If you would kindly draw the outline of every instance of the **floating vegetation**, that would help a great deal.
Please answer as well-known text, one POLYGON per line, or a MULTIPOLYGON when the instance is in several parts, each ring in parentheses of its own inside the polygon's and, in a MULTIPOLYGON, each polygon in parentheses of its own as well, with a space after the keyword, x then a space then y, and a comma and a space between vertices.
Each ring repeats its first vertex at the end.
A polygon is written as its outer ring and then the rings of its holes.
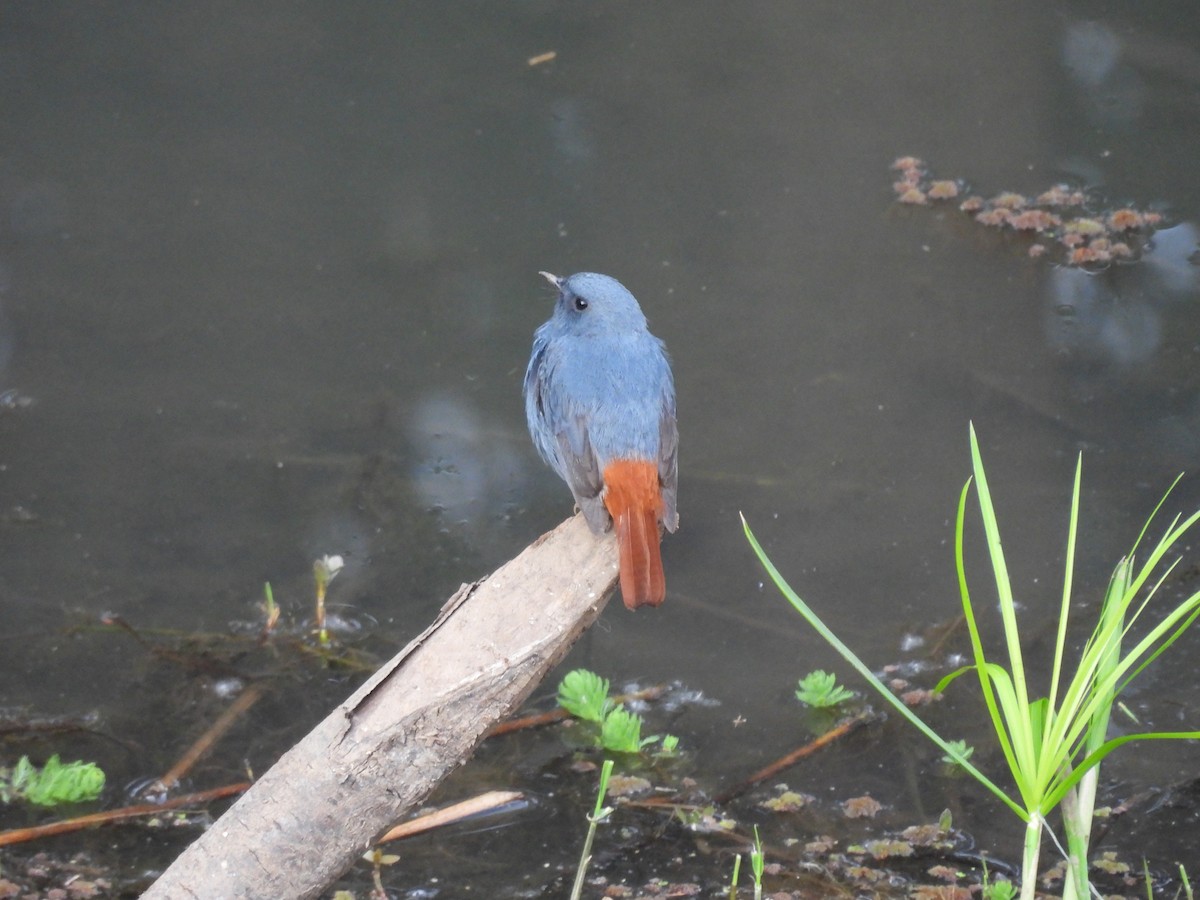
POLYGON ((1075 267, 1100 268, 1116 263, 1137 261, 1149 248, 1150 237, 1163 223, 1162 213, 1130 207, 1106 209, 1090 194, 1065 184, 1057 184, 1036 195, 1027 195, 1012 191, 1002 191, 990 197, 968 191, 963 179, 936 179, 923 161, 913 156, 904 156, 895 160, 890 168, 900 174, 893 186, 898 203, 924 206, 958 200, 958 209, 982 226, 1021 233, 1033 239, 1027 251, 1031 258, 1047 257, 1056 262, 1075 267))
POLYGON ((828 708, 836 706, 853 698, 854 693, 838 684, 835 675, 822 670, 814 670, 800 680, 795 695, 798 700, 806 705, 818 708, 828 708))
POLYGON ((0 802, 9 802, 14 799, 22 799, 32 804, 47 807, 79 803, 96 799, 103 789, 105 782, 105 773, 94 763, 79 761, 68 763, 61 762, 58 755, 54 753, 40 769, 33 765, 27 756, 22 756, 11 770, 0 767, 0 802))
POLYGON ((665 755, 674 755, 678 746, 678 738, 671 735, 641 738, 642 717, 624 708, 620 702, 609 697, 609 681, 588 670, 578 668, 565 675, 558 687, 558 701, 560 706, 577 719, 600 726, 596 738, 596 745, 608 751, 626 753, 639 753, 647 746, 661 741, 661 752, 665 755))

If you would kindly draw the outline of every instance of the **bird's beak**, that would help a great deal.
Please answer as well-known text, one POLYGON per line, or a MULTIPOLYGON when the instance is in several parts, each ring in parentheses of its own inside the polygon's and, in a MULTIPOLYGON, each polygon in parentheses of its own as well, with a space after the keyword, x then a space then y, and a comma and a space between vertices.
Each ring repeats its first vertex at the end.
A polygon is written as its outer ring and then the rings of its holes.
POLYGON ((547 280, 552 285, 557 289, 561 289, 562 280, 550 272, 543 271, 539 271, 539 274, 547 280))

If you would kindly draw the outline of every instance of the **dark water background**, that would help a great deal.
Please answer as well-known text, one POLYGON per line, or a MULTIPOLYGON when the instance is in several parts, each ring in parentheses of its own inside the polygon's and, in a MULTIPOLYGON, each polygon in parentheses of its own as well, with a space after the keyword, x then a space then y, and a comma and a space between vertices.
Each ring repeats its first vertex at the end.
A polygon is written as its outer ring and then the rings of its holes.
MULTIPOLYGON (((0 416, 0 602, 7 633, 0 655, 0 705, 45 715, 97 714, 123 750, 80 749, 105 761, 114 785, 162 772, 223 704, 206 680, 181 676, 121 635, 66 631, 113 610, 140 627, 215 632, 254 618, 265 579, 293 618, 306 615, 312 559, 333 552, 348 559, 332 598, 377 623, 376 650, 400 645, 424 626, 454 586, 487 573, 570 512, 569 493, 537 459, 526 436, 519 388, 532 333, 552 302, 536 272, 608 271, 632 288, 675 361, 681 435, 680 532, 664 544, 670 598, 662 610, 631 615, 614 603, 570 659, 620 682, 678 681, 705 698, 651 724, 680 734, 701 787, 714 791, 807 739, 794 680, 836 659, 768 587, 740 534, 739 509, 795 586, 872 665, 925 659, 930 687, 948 663, 906 643, 956 615, 951 517, 968 468, 967 421, 980 433, 1035 662, 1051 645, 1072 464, 1086 456, 1077 596, 1092 601, 1169 481, 1200 457, 1200 290, 1193 262, 1200 211, 1200 19, 1191 3, 858 4, 528 3, 5 4, 0 10, 0 305, 8 408, 0 416), (889 162, 907 152, 985 192, 1042 190, 1064 179, 1110 204, 1162 209, 1169 224, 1144 262, 1090 276, 1026 258, 1025 242, 979 227, 957 212, 895 205, 889 162)), ((534 896, 576 857, 587 780, 559 779, 537 812, 503 830, 412 845, 388 885, 456 896, 534 896)), ((907 728, 889 722, 786 780, 831 802, 870 791, 905 825, 951 806, 982 848, 1014 860, 1021 830, 969 785, 936 776, 938 753, 907 728)), ((1196 806, 1167 802, 1197 775, 1194 746, 1161 746, 1117 755, 1106 770, 1104 803, 1152 789, 1167 799, 1113 825, 1105 844, 1162 871, 1200 857, 1196 806)), ((258 709, 200 781, 234 780, 242 758, 260 770, 350 691, 354 679, 332 676, 326 687, 284 687, 258 709)), ((1148 728, 1196 727, 1196 636, 1143 678, 1127 700, 1148 728)), ((487 747, 446 794, 501 786, 509 768, 530 788, 561 749, 552 735, 487 747)), ((929 713, 939 727, 981 743, 983 723, 966 690, 929 713)), ((194 831, 170 843, 106 834, 95 849, 136 847, 138 869, 160 867, 194 831)), ((684 864, 666 877, 721 878, 729 860, 700 854, 676 834, 684 864)), ((1200 505, 1195 475, 1174 494, 1174 509, 1200 505)), ((833 824, 796 820, 802 841, 833 824)))

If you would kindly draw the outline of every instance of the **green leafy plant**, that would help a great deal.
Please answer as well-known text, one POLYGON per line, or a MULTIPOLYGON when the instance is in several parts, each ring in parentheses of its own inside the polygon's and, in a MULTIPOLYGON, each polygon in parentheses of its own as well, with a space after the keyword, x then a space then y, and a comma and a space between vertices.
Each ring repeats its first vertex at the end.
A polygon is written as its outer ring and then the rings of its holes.
POLYGON ((585 721, 602 723, 612 707, 612 702, 609 698, 609 681, 586 669, 577 669, 565 674, 558 687, 558 703, 572 715, 585 721))
POLYGON ((1061 804, 1068 841, 1068 870, 1063 896, 1076 900, 1087 896, 1086 852, 1095 792, 1096 767, 1111 751, 1132 740, 1200 738, 1200 732, 1150 732, 1105 739, 1109 716, 1117 695, 1184 632, 1200 614, 1200 590, 1169 609, 1126 651, 1121 647, 1178 560, 1159 572, 1160 563, 1200 517, 1200 510, 1182 521, 1177 515, 1139 568, 1132 559, 1165 497, 1151 515, 1128 556, 1119 563, 1108 588, 1099 619, 1084 647, 1073 674, 1065 673, 1066 641, 1079 511, 1081 460, 1077 462, 1069 521, 1063 588, 1051 678, 1047 696, 1031 698, 1023 661, 1013 593, 1001 545, 998 525, 973 426, 970 432, 973 473, 961 492, 956 523, 955 557, 963 609, 970 636, 974 663, 944 678, 935 690, 942 691, 959 676, 972 671, 977 676, 981 693, 1018 794, 1012 797, 967 760, 961 751, 932 730, 887 689, 794 592, 771 563, 743 519, 748 541, 785 597, 879 694, 1026 823, 1021 892, 1023 900, 1034 897, 1038 857, 1047 814, 1061 804), (968 589, 964 559, 964 527, 967 503, 973 484, 978 498, 1001 615, 1008 668, 987 655, 968 589))
POLYGON ((985 860, 983 864, 981 894, 983 900, 1014 900, 1018 894, 1017 886, 1008 880, 991 880, 986 862, 985 860))
POLYGON ((1005 880, 997 880, 986 882, 981 892, 984 900, 1014 900, 1018 895, 1018 889, 1011 881, 1005 880))
POLYGON ((838 684, 835 675, 821 670, 815 670, 800 679, 795 695, 804 704, 817 708, 830 708, 853 698, 854 693, 838 684))
POLYGON ((757 825, 754 825, 754 846, 749 852, 751 868, 754 881, 754 900, 761 900, 762 894, 762 879, 765 868, 765 858, 757 825))
POLYGON ((678 738, 673 735, 642 737, 641 730, 643 723, 641 716, 627 710, 608 696, 609 682, 596 674, 584 669, 570 671, 561 681, 558 690, 558 703, 576 718, 599 725, 597 744, 610 752, 637 753, 646 747, 662 740, 660 755, 673 756, 678 750, 678 738))
POLYGON ((641 750, 643 743, 641 736, 642 718, 638 715, 630 712, 621 707, 617 707, 609 712, 605 718, 601 727, 600 742, 605 749, 615 752, 635 753, 641 750))
POLYGON ((945 754, 942 758, 943 762, 953 765, 958 765, 958 759, 969 759, 974 752, 974 748, 966 743, 964 740, 954 740, 949 742, 950 746, 956 751, 955 755, 945 754))
POLYGON ((0 799, 9 802, 15 797, 36 805, 48 807, 94 800, 102 792, 105 782, 105 774, 96 764, 79 761, 64 764, 56 753, 50 757, 41 769, 33 765, 27 756, 23 756, 9 772, 0 771, 0 799))

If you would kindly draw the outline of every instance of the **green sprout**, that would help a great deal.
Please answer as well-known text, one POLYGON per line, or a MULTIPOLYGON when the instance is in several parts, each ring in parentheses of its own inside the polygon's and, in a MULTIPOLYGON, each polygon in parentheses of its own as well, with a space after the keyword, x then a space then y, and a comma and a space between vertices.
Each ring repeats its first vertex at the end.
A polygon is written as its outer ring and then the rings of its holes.
POLYGON ((815 708, 830 708, 853 698, 853 692, 837 684, 836 675, 821 670, 814 670, 799 681, 795 695, 800 702, 815 708))
POLYGON ((600 742, 605 749, 613 752, 632 753, 639 752, 643 745, 641 734, 642 718, 638 715, 630 712, 621 707, 616 707, 606 716, 601 727, 600 742))
POLYGON ((986 861, 983 861, 982 886, 981 897, 985 900, 1013 900, 1017 897, 1018 889, 1011 881, 1005 880, 991 881, 986 861))
POLYGON ((343 556, 338 555, 327 555, 314 561, 313 570, 316 593, 316 611, 315 616, 318 641, 322 647, 330 646, 331 638, 326 623, 326 594, 329 583, 334 579, 344 566, 343 556))
POLYGON ((953 753, 948 752, 942 756, 942 762, 952 765, 959 765, 959 760, 966 760, 970 758, 974 751, 973 747, 969 745, 963 740, 953 740, 948 742, 953 753))
POLYGON ((558 703, 572 715, 585 721, 602 723, 612 707, 612 702, 608 697, 609 681, 586 669, 577 669, 567 673, 561 681, 558 688, 558 703))
POLYGON ((105 783, 105 774, 96 764, 79 761, 64 764, 56 753, 50 757, 41 769, 33 765, 27 756, 23 756, 9 773, 0 769, 0 800, 10 802, 12 798, 19 798, 35 805, 48 807, 94 800, 100 795, 105 783))
POLYGON ((762 878, 765 867, 765 859, 757 825, 754 825, 754 846, 749 852, 751 868, 754 881, 754 894, 755 900, 761 900, 762 894, 762 878))
POLYGON ((561 681, 558 688, 558 703, 576 718, 600 725, 596 738, 597 745, 610 752, 637 753, 649 745, 662 740, 660 755, 669 756, 678 752, 678 738, 673 735, 641 737, 643 718, 617 704, 608 696, 609 682, 589 670, 579 669, 569 672, 561 681))

